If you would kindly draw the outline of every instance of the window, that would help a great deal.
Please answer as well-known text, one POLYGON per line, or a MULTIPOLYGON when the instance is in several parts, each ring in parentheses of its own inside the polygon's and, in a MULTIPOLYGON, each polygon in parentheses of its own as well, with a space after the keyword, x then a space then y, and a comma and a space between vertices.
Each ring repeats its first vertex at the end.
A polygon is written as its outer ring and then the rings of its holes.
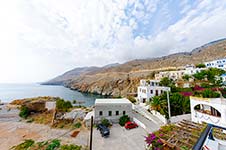
POLYGON ((156 90, 156 96, 160 95, 158 94, 158 90, 156 90))
POLYGON ((116 116, 120 115, 119 114, 119 111, 116 111, 116 116))
POLYGON ((150 93, 153 94, 153 90, 150 90, 150 93))
POLYGON ((103 112, 101 111, 99 111, 99 116, 102 116, 103 114, 103 112))
POLYGON ((127 114, 126 113, 126 111, 123 111, 123 115, 127 114))
POLYGON ((112 116, 112 111, 109 111, 109 116, 112 116))

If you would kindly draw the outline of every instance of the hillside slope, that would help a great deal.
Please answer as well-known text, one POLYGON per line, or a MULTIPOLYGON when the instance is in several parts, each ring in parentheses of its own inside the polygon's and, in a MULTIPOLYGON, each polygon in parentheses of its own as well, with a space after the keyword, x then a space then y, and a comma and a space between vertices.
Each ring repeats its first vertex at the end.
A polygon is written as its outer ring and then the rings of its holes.
POLYGON ((145 78, 153 78, 154 72, 158 72, 160 70, 165 70, 174 68, 182 66, 188 64, 197 64, 203 62, 226 57, 226 39, 221 40, 209 43, 201 47, 195 49, 189 53, 188 52, 184 53, 178 53, 167 56, 152 59, 136 60, 130 61, 126 63, 120 65, 112 66, 105 68, 99 68, 99 70, 91 71, 72 78, 65 83, 65 86, 69 87, 69 88, 78 90, 84 92, 88 92, 106 95, 118 96, 121 95, 126 95, 129 93, 135 93, 140 79, 145 78))

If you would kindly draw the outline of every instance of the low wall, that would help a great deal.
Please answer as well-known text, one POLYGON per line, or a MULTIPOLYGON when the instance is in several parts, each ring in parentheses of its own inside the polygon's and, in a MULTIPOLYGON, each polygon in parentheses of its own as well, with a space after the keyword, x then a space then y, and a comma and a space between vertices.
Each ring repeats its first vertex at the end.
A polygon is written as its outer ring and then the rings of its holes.
POLYGON ((133 118, 133 121, 141 127, 146 130, 146 127, 142 122, 135 118, 133 118))
POLYGON ((171 117, 170 121, 172 122, 170 123, 175 123, 179 122, 183 120, 191 120, 191 114, 183 114, 185 115, 180 115, 171 117))
MULTIPOLYGON (((182 115, 172 116, 170 120, 172 122, 170 123, 175 123, 179 122, 183 120, 191 120, 191 114, 186 114, 182 115)), ((165 124, 169 123, 168 122, 166 118, 164 118, 166 117, 162 115, 158 112, 154 110, 152 110, 151 113, 159 119, 165 124)))
POLYGON ((154 110, 151 110, 151 113, 155 116, 165 124, 167 124, 167 118, 166 120, 165 116, 162 115, 158 112, 154 110))

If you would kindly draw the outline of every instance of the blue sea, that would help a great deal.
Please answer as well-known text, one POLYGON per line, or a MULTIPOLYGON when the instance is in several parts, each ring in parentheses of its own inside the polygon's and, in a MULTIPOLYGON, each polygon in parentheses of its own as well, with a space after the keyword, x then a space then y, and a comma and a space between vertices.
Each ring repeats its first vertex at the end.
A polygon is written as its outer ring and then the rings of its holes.
POLYGON ((51 96, 60 97, 66 100, 70 100, 71 101, 75 100, 83 102, 85 102, 80 105, 90 106, 94 105, 96 97, 97 98, 101 98, 104 96, 98 95, 83 93, 73 90, 71 90, 62 86, 43 85, 37 84, 0 84, 0 100, 3 102, 10 102, 13 100, 18 99, 35 97, 42 96, 51 96))

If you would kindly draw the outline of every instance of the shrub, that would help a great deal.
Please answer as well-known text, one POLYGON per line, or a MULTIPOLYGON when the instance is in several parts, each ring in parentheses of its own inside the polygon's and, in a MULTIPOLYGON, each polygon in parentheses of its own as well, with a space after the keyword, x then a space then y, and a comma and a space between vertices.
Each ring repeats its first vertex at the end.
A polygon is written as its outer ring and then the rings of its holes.
POLYGON ((119 123, 121 126, 124 126, 126 122, 130 121, 130 119, 128 115, 123 115, 121 118, 120 116, 119 123))
POLYGON ((107 127, 111 125, 110 124, 109 120, 104 118, 104 119, 101 120, 101 124, 102 124, 107 127))
POLYGON ((57 139, 56 139, 52 140, 52 141, 48 146, 46 149, 47 150, 55 150, 55 149, 60 147, 60 141, 57 139))
POLYGON ((72 105, 70 101, 65 101, 62 99, 57 99, 56 104, 56 109, 60 111, 67 112, 71 107, 72 109, 72 105))
POLYGON ((207 89, 203 91, 202 94, 203 98, 219 98, 220 96, 220 94, 211 90, 207 89))
POLYGON ((136 99, 134 97, 130 96, 129 95, 128 100, 129 100, 133 103, 136 103, 136 99))
POLYGON ((206 66, 207 65, 200 63, 202 64, 197 64, 196 67, 199 68, 205 68, 206 66))
POLYGON ((22 143, 18 145, 11 148, 11 149, 18 150, 25 150, 31 147, 35 142, 33 140, 29 139, 26 140, 22 143))
POLYGON ((72 103, 75 104, 78 102, 75 100, 74 99, 72 103))
POLYGON ((60 148, 60 150, 81 150, 82 146, 80 146, 71 144, 69 145, 62 145, 60 148))
POLYGON ((74 124, 75 129, 76 128, 79 128, 83 125, 79 122, 78 122, 74 124))
POLYGON ((26 119, 30 114, 30 112, 28 108, 29 107, 23 106, 20 108, 20 111, 19 116, 26 119))

